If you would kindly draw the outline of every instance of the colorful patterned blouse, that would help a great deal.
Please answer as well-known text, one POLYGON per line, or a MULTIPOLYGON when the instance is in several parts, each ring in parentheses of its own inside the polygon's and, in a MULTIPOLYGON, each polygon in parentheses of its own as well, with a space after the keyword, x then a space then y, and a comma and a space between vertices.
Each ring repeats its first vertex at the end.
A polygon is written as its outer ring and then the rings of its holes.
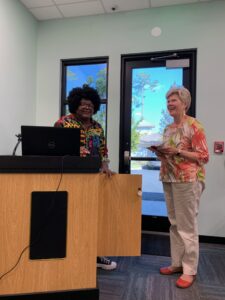
POLYGON ((165 128, 163 136, 163 144, 167 147, 175 147, 182 150, 197 152, 198 154, 198 161, 192 161, 177 155, 172 156, 166 158, 161 161, 160 178, 163 182, 182 182, 205 181, 205 173, 204 164, 208 162, 209 158, 209 154, 203 127, 195 118, 186 115, 184 121, 181 126, 178 127, 172 123, 165 128))
POLYGON ((99 123, 92 119, 91 121, 92 123, 93 124, 86 129, 83 127, 82 122, 77 119, 76 118, 74 114, 70 114, 60 118, 54 125, 55 127, 74 128, 79 128, 81 129, 80 148, 80 156, 84 157, 87 156, 96 156, 100 157, 103 161, 106 157, 107 159, 108 151, 106 145, 106 143, 103 129, 99 123))

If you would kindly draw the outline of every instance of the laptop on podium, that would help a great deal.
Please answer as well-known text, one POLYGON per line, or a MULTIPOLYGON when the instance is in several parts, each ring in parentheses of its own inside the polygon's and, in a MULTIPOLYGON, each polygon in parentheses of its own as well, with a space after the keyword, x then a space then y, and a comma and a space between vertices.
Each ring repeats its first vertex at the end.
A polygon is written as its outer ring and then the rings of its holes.
POLYGON ((58 127, 38 126, 34 126, 24 125, 21 126, 22 146, 22 155, 47 156, 63 156, 67 155, 76 156, 80 156, 80 128, 62 128, 58 127))

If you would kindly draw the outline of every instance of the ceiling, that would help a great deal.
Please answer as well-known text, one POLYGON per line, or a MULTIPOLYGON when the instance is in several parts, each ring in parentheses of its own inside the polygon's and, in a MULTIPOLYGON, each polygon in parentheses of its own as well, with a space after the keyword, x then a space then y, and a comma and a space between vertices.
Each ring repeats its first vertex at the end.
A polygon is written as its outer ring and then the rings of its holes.
POLYGON ((195 3, 211 2, 215 0, 19 0, 33 15, 36 19, 40 21, 54 19, 58 19, 92 15, 103 14, 108 14, 117 12, 128 11, 159 7, 163 6, 180 5, 195 3))

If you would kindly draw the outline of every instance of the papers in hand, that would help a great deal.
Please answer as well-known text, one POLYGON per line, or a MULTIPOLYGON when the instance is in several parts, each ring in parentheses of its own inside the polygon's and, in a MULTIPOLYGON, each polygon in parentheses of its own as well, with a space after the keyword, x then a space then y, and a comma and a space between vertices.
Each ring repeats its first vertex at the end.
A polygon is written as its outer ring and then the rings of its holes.
POLYGON ((154 152, 164 153, 163 152, 163 146, 165 145, 162 144, 160 145, 153 145, 147 148, 150 150, 154 152))

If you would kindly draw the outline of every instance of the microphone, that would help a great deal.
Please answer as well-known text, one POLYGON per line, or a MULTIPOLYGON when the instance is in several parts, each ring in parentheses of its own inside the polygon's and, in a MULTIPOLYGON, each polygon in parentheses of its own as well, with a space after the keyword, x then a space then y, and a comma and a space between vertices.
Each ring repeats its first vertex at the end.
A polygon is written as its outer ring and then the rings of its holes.
POLYGON ((12 156, 15 156, 16 155, 16 151, 19 145, 22 140, 22 136, 23 135, 19 134, 14 135, 16 136, 18 140, 16 146, 15 146, 13 151, 12 156))

